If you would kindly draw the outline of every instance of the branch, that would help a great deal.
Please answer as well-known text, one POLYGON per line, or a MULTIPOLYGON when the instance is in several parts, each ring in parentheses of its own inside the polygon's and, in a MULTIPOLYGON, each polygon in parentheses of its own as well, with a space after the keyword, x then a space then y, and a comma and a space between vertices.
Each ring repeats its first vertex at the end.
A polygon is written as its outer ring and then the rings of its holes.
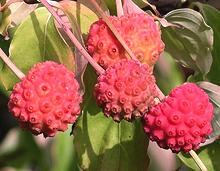
POLYGON ((0 57, 5 63, 13 72, 20 80, 25 77, 25 74, 20 71, 16 66, 16 64, 15 66, 6 54, 5 54, 1 48, 0 49, 0 57))

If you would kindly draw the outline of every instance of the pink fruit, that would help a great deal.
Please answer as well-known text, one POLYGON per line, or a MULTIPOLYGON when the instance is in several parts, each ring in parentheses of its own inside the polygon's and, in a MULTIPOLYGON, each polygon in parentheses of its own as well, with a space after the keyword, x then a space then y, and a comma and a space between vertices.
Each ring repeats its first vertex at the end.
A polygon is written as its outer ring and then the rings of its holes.
MULTIPOLYGON (((114 16, 109 17, 112 23, 116 28, 125 41, 136 57, 141 63, 145 63, 149 65, 149 66, 153 66, 158 59, 159 55, 163 52, 164 48, 164 44, 161 39, 161 33, 159 27, 154 20, 154 18, 147 14, 130 14, 130 15, 119 17, 112 17, 114 16)), ((95 61, 99 63, 105 69, 111 66, 119 61, 119 60, 129 58, 129 57, 125 50, 110 30, 104 21, 101 19, 91 25, 87 41, 87 45, 88 51, 93 57, 95 61)))
POLYGON ((156 141, 161 148, 170 149, 177 154, 180 151, 189 152, 191 149, 196 150, 199 148, 199 144, 205 141, 206 137, 212 132, 212 128, 211 123, 213 116, 213 105, 209 102, 209 98, 207 94, 200 88, 196 84, 190 83, 186 83, 174 89, 171 92, 162 102, 151 108, 149 112, 144 115, 143 120, 144 129, 147 134, 152 141, 156 141))
POLYGON ((80 104, 82 99, 79 93, 79 85, 75 78, 74 73, 68 70, 65 66, 51 61, 41 63, 37 64, 31 69, 26 77, 20 82, 15 85, 11 94, 10 99, 8 105, 10 111, 17 120, 18 120, 19 124, 23 129, 31 131, 33 134, 37 135, 42 133, 45 137, 51 137, 55 135, 57 131, 65 131, 68 125, 75 122, 80 113, 80 104))
POLYGON ((111 116, 114 120, 119 122, 122 119, 129 121, 137 117, 141 117, 144 113, 148 111, 148 107, 154 104, 154 99, 157 95, 155 84, 155 79, 150 68, 146 65, 141 64, 137 61, 131 60, 121 60, 120 62, 108 68, 104 74, 100 75, 98 79, 98 83, 95 85, 95 89, 94 93, 96 98, 97 104, 102 107, 104 113, 107 117, 111 116))

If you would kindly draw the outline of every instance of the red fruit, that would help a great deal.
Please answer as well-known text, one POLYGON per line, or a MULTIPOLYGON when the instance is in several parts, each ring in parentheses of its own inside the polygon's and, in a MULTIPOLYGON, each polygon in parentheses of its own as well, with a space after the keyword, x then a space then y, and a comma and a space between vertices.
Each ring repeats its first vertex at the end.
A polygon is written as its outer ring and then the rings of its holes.
POLYGON ((14 86, 8 105, 10 111, 17 120, 18 120, 19 124, 23 129, 31 131, 33 134, 37 135, 42 133, 46 137, 51 137, 55 135, 57 131, 64 131, 67 129, 67 125, 75 122, 80 113, 80 104, 82 99, 79 93, 79 85, 75 78, 74 73, 68 70, 65 66, 51 61, 41 63, 37 64, 33 67, 22 81, 14 86))
POLYGON ((191 149, 196 150, 199 148, 199 144, 203 142, 207 135, 209 135, 212 131, 211 123, 213 116, 213 107, 209 100, 208 95, 200 88, 196 84, 190 83, 186 83, 174 89, 171 92, 162 102, 151 108, 149 112, 144 115, 143 120, 143 125, 145 131, 152 141, 156 141, 160 147, 167 149, 170 148, 173 152, 177 153, 182 150, 182 151, 187 152, 191 150, 191 149), (160 145, 163 144, 163 146, 160 145))
MULTIPOLYGON (((118 17, 111 16, 109 18, 112 23, 116 28, 136 57, 141 63, 145 63, 149 65, 149 66, 153 66, 158 59, 160 54, 164 51, 164 44, 161 39, 161 33, 159 27, 154 20, 154 18, 147 14, 130 14, 130 15, 118 17)), ((119 60, 129 58, 127 53, 102 19, 98 20, 98 21, 91 25, 87 41, 87 45, 88 51, 93 57, 102 67, 106 69, 119 61, 119 60)))
POLYGON ((131 60, 121 60, 120 62, 108 68, 104 74, 100 75, 98 79, 98 83, 95 85, 95 89, 94 93, 96 98, 97 104, 102 107, 104 113, 107 117, 111 116, 115 121, 119 121, 122 119, 129 121, 137 117, 141 117, 147 110, 148 112, 148 108, 154 104, 154 99, 157 95, 155 84, 155 79, 150 68, 146 65, 141 64, 137 61, 131 60))

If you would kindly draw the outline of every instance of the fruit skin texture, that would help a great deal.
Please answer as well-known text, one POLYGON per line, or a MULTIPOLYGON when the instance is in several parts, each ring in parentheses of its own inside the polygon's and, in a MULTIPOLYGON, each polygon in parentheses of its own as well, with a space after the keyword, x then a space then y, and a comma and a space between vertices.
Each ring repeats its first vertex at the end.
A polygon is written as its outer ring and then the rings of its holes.
POLYGON ((213 105, 209 102, 209 98, 207 94, 200 88, 196 84, 192 83, 186 83, 173 89, 169 95, 163 101, 152 108, 149 112, 144 115, 143 120, 144 131, 147 133, 151 141, 156 141, 161 148, 170 149, 175 153, 177 153, 180 151, 189 152, 192 148, 192 150, 196 150, 199 148, 199 144, 205 141, 206 138, 212 131, 211 121, 213 117, 213 105))
MULTIPOLYGON (((154 20, 154 18, 147 14, 131 14, 129 15, 119 17, 111 16, 109 18, 112 23, 123 38, 136 57, 141 63, 145 63, 152 67, 158 59, 160 54, 164 51, 164 44, 161 39, 161 32, 159 27, 154 20)), ((86 45, 89 53, 93 57, 95 61, 99 64, 105 69, 123 59, 128 59, 130 58, 125 50, 116 38, 103 20, 99 18, 99 20, 91 25, 86 45)))
POLYGON ((36 64, 22 80, 21 82, 17 83, 14 87, 9 100, 8 106, 9 110, 12 114, 18 121, 21 128, 31 131, 33 134, 37 135, 42 133, 45 137, 53 137, 57 131, 65 131, 68 125, 75 122, 80 113, 80 104, 82 100, 81 96, 79 93, 79 85, 75 78, 74 73, 68 70, 64 65, 60 64, 50 61, 45 62, 36 64))
POLYGON ((120 62, 108 68, 105 73, 99 76, 97 84, 95 85, 94 94, 96 98, 97 104, 102 108, 104 113, 107 117, 111 116, 114 120, 118 122, 123 119, 130 121, 135 118, 140 117, 147 111, 148 111, 148 107, 152 106, 154 103, 154 99, 157 95, 155 84, 155 79, 150 68, 146 65, 140 63, 140 62, 132 60, 121 60, 120 62))

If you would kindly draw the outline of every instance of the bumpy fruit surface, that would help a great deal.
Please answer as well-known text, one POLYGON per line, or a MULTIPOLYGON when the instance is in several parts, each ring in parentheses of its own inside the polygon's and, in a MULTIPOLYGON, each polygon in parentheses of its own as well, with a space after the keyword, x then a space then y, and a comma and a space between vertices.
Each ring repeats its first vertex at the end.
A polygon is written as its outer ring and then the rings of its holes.
POLYGON ((10 111, 17 120, 18 120, 19 124, 23 129, 31 131, 33 134, 37 135, 42 133, 46 137, 51 137, 55 135, 57 131, 66 131, 68 124, 75 122, 77 118, 80 113, 80 108, 81 96, 79 93, 79 85, 75 78, 74 73, 68 70, 65 66, 51 61, 41 63, 37 64, 31 69, 26 77, 22 79, 22 81, 14 86, 8 105, 10 111))
MULTIPOLYGON (((164 44, 161 39, 160 27, 155 23, 154 18, 147 14, 130 14, 130 15, 118 17, 113 16, 109 17, 109 18, 112 23, 116 28, 136 57, 141 63, 145 63, 152 67, 158 59, 159 55, 163 52, 164 48, 164 44)), ((87 45, 88 51, 99 64, 105 69, 111 66, 119 61, 119 60, 129 58, 129 57, 125 50, 110 30, 104 21, 101 19, 91 25, 87 41, 87 45)))
POLYGON ((211 121, 213 117, 213 105, 209 102, 209 98, 207 94, 200 88, 196 84, 190 83, 186 83, 172 90, 168 97, 165 98, 164 101, 155 106, 144 116, 143 120, 144 129, 147 134, 152 141, 156 141, 161 148, 170 149, 177 154, 180 151, 189 152, 191 149, 196 150, 199 148, 199 144, 205 141, 206 138, 212 131, 211 121))
POLYGON ((155 85, 155 79, 152 73, 150 68, 146 65, 144 65, 137 61, 131 60, 121 60, 120 62, 108 68, 104 74, 100 75, 98 79, 98 83, 95 85, 95 89, 94 93, 96 98, 97 104, 103 108, 103 112, 107 117, 111 116, 115 121, 119 121, 122 119, 129 121, 137 117, 141 117, 147 110, 148 112, 148 107, 154 104, 154 97, 157 96, 157 93, 155 85))

